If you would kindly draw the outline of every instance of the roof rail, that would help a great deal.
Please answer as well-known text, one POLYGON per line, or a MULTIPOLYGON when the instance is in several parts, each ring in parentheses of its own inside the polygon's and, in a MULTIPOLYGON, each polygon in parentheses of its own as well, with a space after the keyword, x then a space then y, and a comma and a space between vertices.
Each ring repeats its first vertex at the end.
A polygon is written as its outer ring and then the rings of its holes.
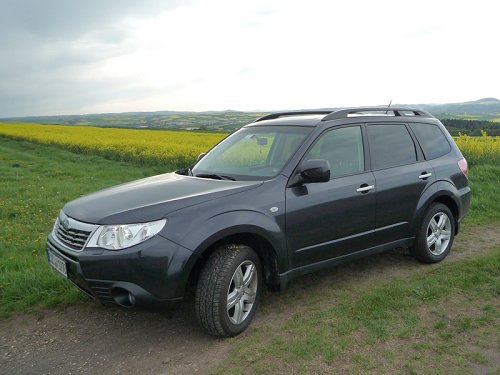
POLYGON ((325 121, 348 118, 351 115, 364 115, 368 116, 371 114, 362 114, 365 112, 384 112, 374 116, 385 115, 390 116, 386 113, 392 112, 394 116, 417 116, 425 118, 435 118, 431 114, 425 111, 417 109, 406 108, 398 107, 360 107, 358 108, 350 108, 336 111, 329 114, 322 119, 322 121, 325 121), (409 112, 413 113, 411 115, 407 114, 409 112))
POLYGON ((274 113, 267 115, 266 115, 255 120, 254 122, 258 122, 266 120, 276 119, 281 117, 299 115, 314 115, 316 114, 321 115, 319 114, 327 115, 332 114, 332 111, 322 110, 318 110, 314 111, 304 111, 286 112, 282 112, 274 113))

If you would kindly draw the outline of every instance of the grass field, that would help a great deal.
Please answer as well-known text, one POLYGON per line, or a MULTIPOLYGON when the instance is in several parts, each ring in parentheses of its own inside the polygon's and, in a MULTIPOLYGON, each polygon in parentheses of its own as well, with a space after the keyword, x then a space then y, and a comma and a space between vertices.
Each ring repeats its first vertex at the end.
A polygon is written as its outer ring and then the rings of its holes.
MULTIPOLYGON (((159 165, 173 169, 191 164, 199 154, 208 150, 226 135, 222 133, 205 133, 199 132, 147 130, 106 128, 99 128, 87 126, 74 126, 46 125, 22 123, 0 123, 0 134, 17 139, 25 139, 38 143, 52 145, 78 153, 103 156, 108 159, 131 162, 142 165, 159 165)), ((483 137, 458 136, 456 141, 470 165, 485 163, 500 163, 500 142, 497 137, 491 137, 483 133, 483 137)))
POLYGON ((500 122, 500 114, 498 113, 492 113, 488 114, 479 114, 475 115, 471 114, 465 114, 461 115, 459 114, 455 114, 451 117, 456 118, 470 120, 480 120, 487 121, 500 122))
POLYGON ((61 304, 69 304, 81 299, 83 295, 74 287, 60 278, 46 267, 45 241, 57 214, 66 202, 83 194, 97 189, 165 171, 158 167, 140 167, 125 163, 106 160, 100 157, 76 154, 55 148, 31 143, 0 138, 0 172, 2 179, 0 186, 0 262, 0 317, 4 317, 9 313, 15 311, 24 311, 61 304))
POLYGON ((51 145, 81 154, 102 156, 106 159, 130 162, 141 165, 155 165, 170 169, 174 169, 180 166, 187 166, 196 160, 199 154, 206 151, 223 138, 226 134, 218 133, 209 133, 182 131, 173 131, 103 128, 83 126, 46 125, 19 123, 0 123, 0 135, 8 136, 15 139, 23 139, 42 144, 51 145))
MULTIPOLYGON (((4 138, 0 138, 0 172, 4 178, 0 188, 0 270, 0 316, 6 316, 13 311, 24 311, 62 304, 69 304, 80 298, 81 294, 71 285, 49 270, 45 257, 45 239, 58 212, 66 202, 88 192, 133 179, 169 171, 174 168, 149 167, 133 165, 129 163, 106 160, 98 156, 81 155, 49 146, 4 138)), ((467 219, 468 224, 490 223, 499 219, 500 200, 496 199, 500 173, 500 165, 476 165, 470 169, 470 181, 474 194, 470 213, 467 219)))
MULTIPOLYGON (((312 275, 299 280, 288 294, 273 295, 270 305, 286 312, 288 297, 303 298, 303 306, 278 322, 266 324, 244 338, 236 338, 228 360, 215 369, 213 373, 269 373, 282 372, 323 373, 344 368, 352 373, 377 372, 381 367, 393 374, 404 363, 405 373, 466 373, 464 366, 471 363, 487 366, 492 360, 482 348, 498 348, 497 332, 500 328, 500 248, 496 247, 472 258, 420 268, 408 276, 366 283, 346 280, 336 283, 335 287, 313 288, 321 276, 312 275), (300 296, 301 282, 317 294, 300 296)), ((111 158, 129 161, 109 160, 91 154, 91 148, 67 147, 78 153, 62 149, 65 145, 41 144, 0 136, 0 172, 2 176, 0 210, 0 317, 5 318, 13 313, 36 311, 49 307, 70 305, 86 299, 79 290, 49 268, 45 254, 45 239, 59 210, 67 201, 100 188, 182 167, 186 159, 178 158, 152 162, 134 156, 122 158, 119 153, 99 154, 111 158)), ((469 173, 473 196, 472 205, 461 235, 467 235, 469 229, 500 223, 500 202, 497 191, 500 180, 499 150, 493 148, 493 157, 479 158, 471 164, 469 173)), ((200 151, 212 145, 200 143, 200 151)), ((157 135, 171 132, 152 131, 157 135)), ((362 261, 369 265, 370 257, 362 261)), ((482 242, 477 246, 488 246, 482 242)))
MULTIPOLYGON (((373 275, 369 275, 370 286, 360 280, 363 276, 335 282, 335 287, 323 288, 313 285, 322 281, 308 281, 304 288, 322 292, 321 296, 305 296, 301 306, 290 318, 265 323, 244 340, 233 339, 235 348, 224 362, 211 372, 215 374, 259 374, 292 373, 315 374, 338 373, 364 374, 368 373, 451 374, 470 374, 469 364, 491 365, 491 355, 485 348, 498 348, 498 333, 500 329, 500 247, 473 259, 450 263, 444 262, 430 268, 422 267, 408 276, 373 282, 373 275)), ((285 298, 273 296, 273 310, 285 312, 289 304, 285 298)), ((295 294, 301 294, 293 289, 288 296, 295 294)))
POLYGON ((497 136, 493 137, 487 135, 486 132, 482 132, 482 136, 478 137, 473 137, 466 135, 461 135, 454 138, 461 151, 468 161, 469 165, 478 164, 500 164, 500 141, 497 136))

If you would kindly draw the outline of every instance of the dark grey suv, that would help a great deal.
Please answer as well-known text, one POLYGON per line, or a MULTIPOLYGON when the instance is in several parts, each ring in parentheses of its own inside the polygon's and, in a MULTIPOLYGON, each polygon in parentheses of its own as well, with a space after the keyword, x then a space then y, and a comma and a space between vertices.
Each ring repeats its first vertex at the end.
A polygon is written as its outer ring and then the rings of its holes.
POLYGON ((439 121, 425 111, 402 108, 356 108, 332 112, 306 112, 276 113, 263 117, 233 133, 200 158, 193 167, 120 185, 79 198, 65 205, 48 237, 47 251, 49 263, 86 293, 104 302, 129 307, 142 307, 174 310, 190 285, 195 286, 195 309, 200 324, 212 334, 232 337, 248 327, 256 310, 262 287, 283 290, 288 281, 297 276, 357 258, 400 246, 408 246, 416 258, 427 263, 442 261, 449 252, 461 221, 469 207, 471 192, 468 186, 467 164, 450 135, 439 121))

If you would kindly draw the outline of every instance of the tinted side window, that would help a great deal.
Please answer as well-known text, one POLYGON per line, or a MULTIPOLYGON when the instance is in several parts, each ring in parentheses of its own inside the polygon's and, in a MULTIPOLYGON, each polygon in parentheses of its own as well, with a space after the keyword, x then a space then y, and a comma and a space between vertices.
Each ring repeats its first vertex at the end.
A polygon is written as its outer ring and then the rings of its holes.
POLYGON ((326 159, 330 164, 332 178, 333 177, 349 175, 364 171, 364 151, 361 130, 360 126, 355 126, 331 130, 322 135, 309 151, 305 160, 314 159, 326 159))
POLYGON ((424 153, 425 158, 428 160, 437 158, 446 154, 450 152, 451 148, 450 144, 441 130, 438 126, 430 124, 417 123, 413 123, 409 125, 417 137, 417 139, 421 146, 424 153))
POLYGON ((382 169, 400 165, 410 164, 416 161, 416 153, 414 143, 408 131, 404 125, 368 125, 367 130, 370 146, 372 165, 372 169, 382 169))

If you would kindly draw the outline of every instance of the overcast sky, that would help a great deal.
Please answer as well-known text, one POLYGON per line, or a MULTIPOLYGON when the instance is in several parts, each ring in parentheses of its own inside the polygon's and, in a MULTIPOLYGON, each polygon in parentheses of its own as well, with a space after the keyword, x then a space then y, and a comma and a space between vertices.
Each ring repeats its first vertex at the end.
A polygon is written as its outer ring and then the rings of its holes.
POLYGON ((16 116, 164 110, 273 110, 387 104, 391 99, 396 103, 438 103, 474 100, 484 97, 500 97, 500 29, 498 25, 500 0, 444 1, 439 0, 401 1, 344 1, 178 0, 0 0, 0 117, 16 116))

